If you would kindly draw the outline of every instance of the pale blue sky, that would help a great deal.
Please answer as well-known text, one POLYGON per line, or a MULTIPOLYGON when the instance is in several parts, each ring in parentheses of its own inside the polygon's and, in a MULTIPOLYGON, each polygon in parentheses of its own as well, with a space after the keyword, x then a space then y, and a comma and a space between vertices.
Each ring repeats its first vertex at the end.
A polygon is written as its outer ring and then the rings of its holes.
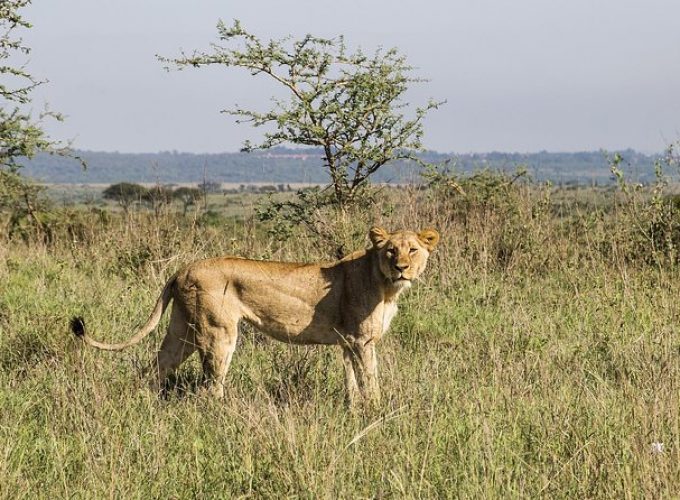
POLYGON ((36 93, 36 105, 48 101, 51 107, 67 115, 67 122, 47 127, 54 137, 73 140, 76 148, 140 153, 167 150, 214 152, 238 150, 244 139, 258 137, 256 133, 218 111, 236 104, 266 110, 273 87, 236 69, 207 69, 165 73, 154 54, 173 56, 183 50, 201 49, 216 40, 216 20, 239 18, 245 27, 263 37, 312 34, 326 36, 345 35, 349 44, 371 50, 379 46, 398 47, 418 69, 417 74, 432 81, 414 87, 407 96, 412 103, 423 103, 430 97, 449 101, 426 121, 425 146, 441 151, 455 152, 619 149, 630 147, 645 151, 660 151, 669 142, 680 138, 680 0, 425 0, 417 1, 385 0, 221 1, 213 0, 38 0, 24 12, 35 27, 24 38, 33 49, 28 66, 35 75, 51 80, 36 93))

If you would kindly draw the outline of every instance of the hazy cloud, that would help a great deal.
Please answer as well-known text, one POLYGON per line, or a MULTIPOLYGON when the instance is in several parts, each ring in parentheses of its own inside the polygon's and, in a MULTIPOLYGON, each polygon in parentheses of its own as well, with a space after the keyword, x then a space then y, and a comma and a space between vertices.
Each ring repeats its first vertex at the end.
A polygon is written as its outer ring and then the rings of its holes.
POLYGON ((311 33, 327 36, 344 34, 351 45, 371 50, 379 46, 397 46, 431 83, 416 86, 408 95, 415 105, 431 97, 448 100, 448 104, 432 114, 427 123, 426 146, 443 152, 611 149, 631 147, 656 152, 680 135, 680 29, 680 2, 668 0, 552 0, 486 0, 333 2, 326 0, 289 2, 257 1, 173 0, 117 1, 61 0, 35 2, 25 13, 35 27, 24 37, 33 50, 29 64, 32 72, 52 82, 39 90, 37 104, 45 101, 68 116, 66 123, 49 127, 54 136, 75 139, 78 148, 135 152, 166 150, 212 152, 237 150, 244 139, 255 135, 247 126, 238 126, 218 111, 236 104, 265 109, 275 87, 239 71, 213 69, 165 73, 154 54, 175 55, 182 49, 206 48, 215 38, 217 20, 238 18, 249 29, 266 38, 311 33))

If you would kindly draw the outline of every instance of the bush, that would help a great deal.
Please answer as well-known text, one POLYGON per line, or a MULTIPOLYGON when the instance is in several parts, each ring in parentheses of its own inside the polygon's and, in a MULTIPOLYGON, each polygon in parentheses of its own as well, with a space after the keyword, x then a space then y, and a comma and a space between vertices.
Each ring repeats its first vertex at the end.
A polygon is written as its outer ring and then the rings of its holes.
POLYGON ((545 221, 550 205, 550 185, 535 186, 528 177, 525 169, 520 168, 513 174, 483 170, 468 176, 458 175, 448 168, 430 167, 423 175, 428 187, 426 194, 432 202, 431 219, 462 226, 464 233, 462 253, 485 268, 496 267, 507 271, 518 265, 545 264, 548 258, 543 243, 549 235, 545 221))

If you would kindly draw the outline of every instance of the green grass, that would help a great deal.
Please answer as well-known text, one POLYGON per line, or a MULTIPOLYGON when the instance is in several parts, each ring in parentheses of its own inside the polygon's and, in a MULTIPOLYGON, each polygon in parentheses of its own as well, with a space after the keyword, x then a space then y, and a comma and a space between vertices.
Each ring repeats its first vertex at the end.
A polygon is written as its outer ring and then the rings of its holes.
MULTIPOLYGON (((623 264, 606 258, 555 251, 570 240, 551 240, 549 251, 558 256, 547 265, 499 267, 481 265, 473 253, 461 255, 462 226, 441 223, 445 237, 422 282, 410 290, 378 351, 383 400, 378 408, 350 412, 344 408, 341 355, 335 348, 286 346, 244 329, 228 377, 228 399, 214 402, 195 389, 200 370, 195 358, 183 366, 167 399, 157 399, 136 376, 160 343, 161 332, 125 353, 104 353, 83 348, 67 331, 71 314, 83 314, 99 338, 124 339, 146 318, 165 278, 177 265, 202 255, 271 253, 269 243, 249 241, 234 227, 158 236, 171 260, 160 259, 154 241, 144 243, 149 255, 133 263, 125 258, 141 248, 143 226, 102 229, 101 240, 79 248, 66 244, 48 248, 16 242, 0 243, 0 496, 4 498, 47 497, 181 498, 280 497, 328 498, 385 497, 671 498, 680 495, 680 277, 679 269, 623 264), (664 453, 651 453, 654 442, 664 442, 664 453)), ((310 257, 303 241, 292 245, 283 258, 310 257)), ((412 226, 406 216, 394 224, 412 226)))

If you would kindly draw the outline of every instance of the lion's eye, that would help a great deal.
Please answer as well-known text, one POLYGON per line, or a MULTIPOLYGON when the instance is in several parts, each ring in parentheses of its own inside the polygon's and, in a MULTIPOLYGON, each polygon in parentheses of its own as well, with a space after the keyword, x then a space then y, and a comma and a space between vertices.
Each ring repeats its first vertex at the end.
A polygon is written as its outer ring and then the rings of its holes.
POLYGON ((409 253, 412 254, 416 253, 417 252, 417 248, 410 248, 409 253))

